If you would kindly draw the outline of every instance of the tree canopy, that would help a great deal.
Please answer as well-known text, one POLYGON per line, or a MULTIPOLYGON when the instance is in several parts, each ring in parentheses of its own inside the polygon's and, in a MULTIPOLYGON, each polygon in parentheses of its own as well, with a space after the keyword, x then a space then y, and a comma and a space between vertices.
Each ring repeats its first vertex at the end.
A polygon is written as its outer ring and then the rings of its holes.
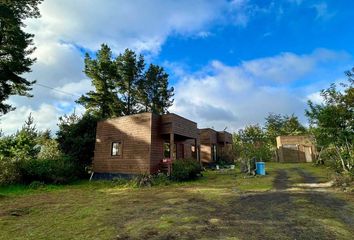
POLYGON ((33 46, 33 34, 30 34, 23 31, 24 24, 23 21, 28 18, 36 18, 40 16, 38 6, 43 0, 18 0, 14 1, 10 0, 4 0, 0 2, 0 116, 14 109, 14 107, 5 102, 11 95, 30 96, 29 92, 32 88, 30 87, 36 82, 25 79, 22 74, 30 72, 30 68, 36 59, 30 57, 30 55, 35 49, 33 46))
POLYGON ((119 54, 114 60, 111 49, 107 45, 102 44, 101 48, 97 53, 95 59, 86 54, 84 71, 88 77, 92 80, 93 90, 80 97, 77 102, 85 107, 87 112, 96 116, 102 119, 111 117, 128 115, 143 112, 153 112, 159 114, 167 113, 169 107, 173 104, 173 88, 168 86, 168 75, 163 68, 157 65, 151 64, 145 70, 145 61, 142 55, 137 56, 135 52, 127 48, 123 54, 119 54))
POLYGON ((293 115, 295 114, 289 115, 284 115, 271 113, 264 119, 266 120, 264 130, 265 128, 265 133, 268 140, 271 144, 275 146, 276 144, 276 138, 277 136, 286 135, 298 135, 305 134, 307 131, 305 127, 301 124, 297 116, 293 115))
POLYGON ((348 78, 348 81, 340 84, 340 89, 338 85, 333 83, 329 88, 322 90, 320 94, 323 99, 323 103, 319 104, 316 104, 310 101, 308 103, 309 108, 305 113, 309 120, 312 131, 316 137, 319 145, 326 147, 331 144, 344 145, 348 143, 353 144, 354 138, 354 87, 353 89, 354 81, 354 67, 351 71, 347 71, 346 74, 348 78))

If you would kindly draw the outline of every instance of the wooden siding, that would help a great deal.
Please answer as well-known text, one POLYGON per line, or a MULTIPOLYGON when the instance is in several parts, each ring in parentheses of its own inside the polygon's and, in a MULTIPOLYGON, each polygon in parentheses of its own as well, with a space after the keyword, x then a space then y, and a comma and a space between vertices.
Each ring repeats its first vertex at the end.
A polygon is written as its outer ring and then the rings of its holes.
POLYGON ((117 173, 138 174, 148 172, 150 172, 151 166, 150 162, 152 134, 151 133, 151 125, 152 113, 143 113, 145 114, 140 114, 115 118, 98 122, 97 128, 95 150, 94 154, 93 169, 95 172, 104 173, 117 173), (111 143, 115 141, 122 141, 122 154, 119 156, 111 156, 111 143))
POLYGON ((97 127, 96 140, 93 164, 93 171, 100 173, 119 173, 130 174, 153 173, 157 172, 161 161, 164 157, 164 152, 163 145, 165 141, 169 141, 169 135, 174 134, 174 141, 177 145, 177 158, 185 158, 192 157, 191 145, 195 145, 195 138, 199 145, 199 138, 197 124, 175 114, 158 115, 150 113, 143 113, 133 115, 110 119, 98 122, 97 127), (112 142, 121 142, 122 148, 120 156, 111 156, 111 150, 112 142))
POLYGON ((221 131, 217 132, 217 141, 220 143, 232 143, 232 134, 228 132, 224 131, 221 131))
POLYGON ((277 146, 278 161, 283 162, 306 162, 305 148, 310 148, 311 150, 311 161, 314 159, 317 152, 312 139, 310 136, 279 136, 276 138, 277 146))
MULTIPOLYGON (((200 152, 201 162, 205 164, 208 164, 213 162, 212 157, 212 145, 215 144, 217 145, 217 133, 215 130, 208 128, 204 129, 200 129, 199 131, 200 137, 200 152)), ((217 151, 218 153, 218 148, 217 151)))
POLYGON ((198 138, 198 131, 197 124, 194 122, 184 118, 175 114, 166 114, 161 116, 161 134, 169 134, 173 133, 176 134, 190 138, 198 138))
POLYGON ((164 151, 163 147, 164 141, 161 135, 161 116, 154 114, 152 114, 151 129, 152 134, 151 141, 151 153, 150 160, 151 158, 150 167, 150 172, 153 173, 157 172, 159 168, 159 165, 161 161, 164 157, 164 151))
POLYGON ((216 145, 217 153, 217 158, 219 158, 223 152, 227 149, 231 148, 232 139, 232 135, 229 133, 225 131, 220 131, 218 132, 213 129, 209 128, 204 128, 206 129, 200 129, 199 132, 200 137, 201 153, 201 159, 202 163, 207 164, 213 163, 212 149, 212 145, 214 144, 216 145))

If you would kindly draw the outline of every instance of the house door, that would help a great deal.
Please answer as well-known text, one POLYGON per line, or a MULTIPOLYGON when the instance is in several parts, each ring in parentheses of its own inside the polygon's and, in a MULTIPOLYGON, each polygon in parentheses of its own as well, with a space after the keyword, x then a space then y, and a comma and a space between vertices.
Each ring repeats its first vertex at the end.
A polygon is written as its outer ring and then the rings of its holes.
POLYGON ((312 162, 312 150, 310 146, 304 146, 304 149, 306 162, 312 162))

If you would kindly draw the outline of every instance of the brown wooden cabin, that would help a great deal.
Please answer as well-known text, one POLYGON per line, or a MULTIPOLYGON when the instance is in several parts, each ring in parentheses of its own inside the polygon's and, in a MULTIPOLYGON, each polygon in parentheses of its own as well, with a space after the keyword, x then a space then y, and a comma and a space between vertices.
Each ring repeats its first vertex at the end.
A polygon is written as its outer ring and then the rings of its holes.
POLYGON ((193 157, 199 161, 198 151, 199 139, 197 124, 194 122, 172 113, 163 115, 158 115, 151 113, 143 113, 109 119, 98 122, 97 126, 96 139, 93 164, 93 170, 95 173, 109 174, 132 175, 147 173, 152 174, 158 171, 162 159, 167 158, 176 159, 193 157))
POLYGON ((231 149, 232 141, 232 134, 228 132, 224 131, 215 131, 214 129, 208 128, 204 128, 206 129, 201 129, 199 130, 200 138, 200 157, 201 161, 204 165, 208 165, 214 163, 221 157, 222 157, 223 153, 228 150, 231 149))
POLYGON ((277 157, 279 162, 312 162, 317 154, 313 139, 309 136, 279 136, 276 138, 277 146, 277 157))

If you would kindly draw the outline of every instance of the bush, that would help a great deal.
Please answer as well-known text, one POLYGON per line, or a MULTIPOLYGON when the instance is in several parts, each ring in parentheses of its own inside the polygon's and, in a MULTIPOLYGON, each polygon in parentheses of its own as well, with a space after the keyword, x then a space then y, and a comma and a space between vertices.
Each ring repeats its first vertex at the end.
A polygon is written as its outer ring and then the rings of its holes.
POLYGON ((156 175, 154 175, 152 183, 153 186, 165 186, 170 184, 171 182, 170 178, 167 175, 163 173, 159 173, 156 175))
POLYGON ((77 166, 73 163, 71 159, 67 157, 62 157, 57 159, 35 159, 24 161, 19 162, 19 171, 21 176, 24 183, 30 183, 34 181, 37 181, 45 183, 51 183, 58 184, 67 183, 72 181, 76 179, 77 173, 77 166))
MULTIPOLYGON (((94 150, 96 138, 96 132, 97 118, 89 114, 86 114, 81 117, 77 116, 74 112, 74 114, 68 116, 64 116, 59 119, 59 130, 57 133, 57 140, 59 144, 59 148, 62 153, 71 157, 76 160, 80 168, 84 171, 88 172, 88 167, 91 165, 94 154, 94 150)), ((81 174, 80 177, 87 177, 87 174, 81 174)))
POLYGON ((38 158, 41 159, 56 159, 60 157, 61 155, 61 153, 59 149, 59 145, 57 141, 53 139, 47 139, 43 141, 42 141, 39 153, 38 154, 38 158))
POLYGON ((145 173, 146 174, 141 174, 137 176, 133 179, 133 185, 136 187, 151 187, 152 185, 153 180, 153 176, 149 174, 145 173))
POLYGON ((34 181, 30 183, 28 187, 28 188, 33 189, 38 189, 43 187, 46 185, 42 182, 38 181, 34 181))
POLYGON ((20 176, 16 165, 15 162, 13 162, 11 158, 7 157, 0 156, 0 170, 1 168, 0 175, 0 185, 4 185, 13 183, 17 182, 20 176))
POLYGON ((178 181, 182 181, 194 179, 198 177, 198 176, 201 172, 201 167, 199 163, 194 159, 180 159, 175 161, 174 161, 172 165, 172 174, 171 176, 173 180, 178 181))
POLYGON ((336 174, 333 179, 334 181, 334 186, 344 188, 348 187, 352 184, 354 179, 353 175, 346 173, 348 174, 336 174))

